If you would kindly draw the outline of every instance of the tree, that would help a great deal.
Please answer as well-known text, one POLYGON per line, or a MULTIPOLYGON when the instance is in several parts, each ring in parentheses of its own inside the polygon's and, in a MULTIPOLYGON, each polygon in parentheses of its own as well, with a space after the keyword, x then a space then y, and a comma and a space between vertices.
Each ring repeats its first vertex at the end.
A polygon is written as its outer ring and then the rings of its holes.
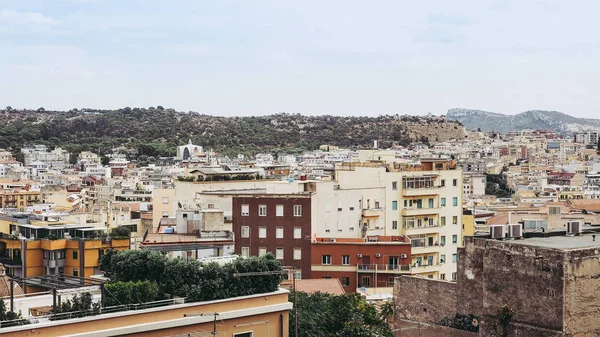
POLYGON ((92 295, 88 291, 80 294, 76 294, 70 299, 64 300, 61 304, 57 311, 62 314, 60 314, 52 318, 54 320, 58 320, 79 317, 83 317, 87 316, 96 315, 100 313, 101 305, 100 303, 94 303, 92 295))
POLYGON ((131 231, 129 228, 121 226, 114 228, 111 231, 111 236, 114 238, 129 238, 131 235, 131 231))
POLYGON ((105 289, 107 293, 105 300, 105 306, 109 307, 114 306, 128 304, 141 304, 156 301, 162 298, 162 296, 159 291, 159 288, 156 282, 144 281, 139 281, 135 282, 131 281, 125 282, 120 281, 118 282, 112 282, 105 285, 105 289))
POLYGON ((368 303, 360 294, 332 295, 318 292, 313 294, 299 292, 295 294, 290 294, 291 299, 297 295, 298 321, 298 329, 299 335, 295 336, 295 321, 296 309, 290 313, 290 336, 296 337, 328 336, 345 337, 361 337, 380 336, 385 337, 392 336, 392 331, 386 320, 388 312, 380 313, 375 305, 368 303))

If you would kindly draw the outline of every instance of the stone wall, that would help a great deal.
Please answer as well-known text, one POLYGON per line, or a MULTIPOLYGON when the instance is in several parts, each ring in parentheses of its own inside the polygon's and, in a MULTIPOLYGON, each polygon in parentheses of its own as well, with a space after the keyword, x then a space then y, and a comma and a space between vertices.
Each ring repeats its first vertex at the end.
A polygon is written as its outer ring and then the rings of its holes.
POLYGON ((593 249, 572 251, 567 253, 567 258, 570 262, 565 269, 565 275, 566 279, 564 320, 565 324, 565 333, 569 335, 589 335, 596 336, 600 335, 600 254, 600 249, 593 249))
POLYGON ((394 333, 394 337, 438 337, 442 336, 447 337, 476 337, 480 335, 478 333, 455 329, 443 326, 435 325, 426 325, 407 322, 401 322, 400 324, 401 328, 397 329, 394 333))
POLYGON ((437 323, 445 317, 456 315, 456 283, 445 281, 412 276, 400 276, 395 279, 394 286, 394 296, 395 314, 398 319, 403 319, 420 322, 437 323))

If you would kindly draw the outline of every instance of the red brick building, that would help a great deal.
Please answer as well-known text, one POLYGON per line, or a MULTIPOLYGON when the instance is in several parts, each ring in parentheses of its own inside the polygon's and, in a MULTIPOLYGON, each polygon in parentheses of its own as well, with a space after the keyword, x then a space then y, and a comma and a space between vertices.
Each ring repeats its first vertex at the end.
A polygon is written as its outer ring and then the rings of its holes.
POLYGON ((235 237, 235 253, 241 256, 260 256, 269 252, 274 254, 284 267, 295 267, 297 278, 311 278, 311 194, 255 194, 254 195, 234 196, 232 201, 233 223, 233 230, 235 237))
POLYGON ((403 236, 377 236, 364 239, 332 239, 318 238, 312 243, 311 254, 311 278, 338 278, 346 292, 355 292, 358 287, 389 287, 393 286, 394 277, 403 274, 410 274, 411 250, 411 244, 409 239, 403 236))

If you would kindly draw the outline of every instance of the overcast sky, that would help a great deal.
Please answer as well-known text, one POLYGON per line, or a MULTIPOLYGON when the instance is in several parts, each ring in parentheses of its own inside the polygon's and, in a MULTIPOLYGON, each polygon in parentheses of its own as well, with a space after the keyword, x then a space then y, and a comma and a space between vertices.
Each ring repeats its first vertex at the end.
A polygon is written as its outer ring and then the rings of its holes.
POLYGON ((14 108, 70 109, 76 107, 110 108, 160 105, 186 111, 190 110, 218 115, 260 115, 282 112, 309 114, 361 115, 446 113, 449 108, 462 107, 512 114, 532 109, 556 110, 580 117, 600 117, 600 1, 535 1, 531 0, 413 1, 314 1, 142 0, 136 1, 114 0, 0 0, 0 106, 10 105, 14 108))

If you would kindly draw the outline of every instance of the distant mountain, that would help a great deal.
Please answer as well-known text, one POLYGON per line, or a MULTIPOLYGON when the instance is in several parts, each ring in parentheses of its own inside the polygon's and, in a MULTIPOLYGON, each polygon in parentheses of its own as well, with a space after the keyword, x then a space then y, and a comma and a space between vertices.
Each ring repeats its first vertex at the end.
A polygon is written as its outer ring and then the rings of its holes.
POLYGON ((479 110, 463 109, 450 109, 445 117, 449 120, 460 121, 466 128, 471 130, 494 131, 502 133, 527 129, 546 129, 551 130, 560 134, 570 134, 581 131, 590 130, 596 130, 600 131, 600 119, 577 118, 557 111, 532 110, 514 115, 507 115, 479 110))

